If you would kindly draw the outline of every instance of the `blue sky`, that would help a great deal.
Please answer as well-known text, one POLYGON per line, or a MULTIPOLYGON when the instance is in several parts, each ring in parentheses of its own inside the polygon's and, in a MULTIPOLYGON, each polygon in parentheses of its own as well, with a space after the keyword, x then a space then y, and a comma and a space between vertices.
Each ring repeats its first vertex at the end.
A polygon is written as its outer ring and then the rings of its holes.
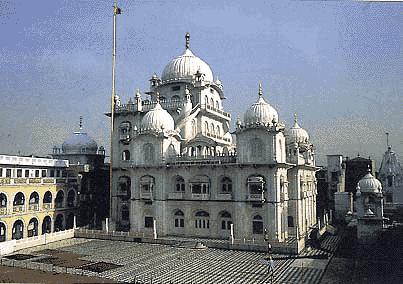
MULTIPOLYGON (((188 1, 151 1, 118 1, 123 13, 118 18, 117 91, 125 102, 138 87, 143 93, 148 87, 148 80, 154 72, 160 75, 165 65, 184 50, 184 33, 191 32, 191 50, 210 65, 214 73, 223 83, 227 99, 223 107, 233 115, 233 125, 238 114, 242 117, 247 107, 256 100, 259 82, 263 84, 265 98, 276 108, 282 121, 291 126, 294 112, 298 114, 300 123, 310 134, 317 149, 318 161, 322 164, 326 155, 339 153, 348 156, 370 156, 379 161, 385 149, 385 132, 390 132, 390 141, 395 151, 403 158, 402 33, 402 3, 321 1, 188 1)), ((53 145, 60 145, 78 126, 79 116, 84 115, 84 128, 101 145, 109 146, 109 120, 102 114, 109 110, 111 79, 112 1, 44 1, 0 0, 0 104, 2 108, 0 115, 0 153, 49 154, 53 145)))

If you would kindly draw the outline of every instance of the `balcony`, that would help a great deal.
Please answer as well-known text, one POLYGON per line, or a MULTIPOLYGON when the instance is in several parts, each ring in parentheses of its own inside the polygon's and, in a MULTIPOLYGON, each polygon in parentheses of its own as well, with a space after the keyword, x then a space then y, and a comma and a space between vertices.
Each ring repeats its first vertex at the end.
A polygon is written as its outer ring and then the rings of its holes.
POLYGON ((153 199, 153 195, 152 192, 142 191, 140 193, 140 198, 143 199, 151 200, 153 199))
POLYGON ((218 193, 216 196, 216 200, 232 200, 232 193, 218 193))
POLYGON ((28 209, 30 211, 38 211, 39 209, 39 204, 29 204, 28 209))
POLYGON ((52 203, 43 203, 43 204, 42 208, 46 210, 51 209, 52 209, 52 203))
POLYGON ((181 165, 204 165, 225 164, 231 164, 236 163, 236 156, 237 155, 234 154, 230 155, 221 155, 213 156, 207 155, 199 156, 177 155, 178 156, 172 158, 168 163, 168 164, 181 165))
POLYGON ((231 116, 230 113, 228 113, 226 112, 211 106, 210 105, 202 105, 202 107, 204 106, 204 109, 208 112, 216 115, 227 120, 230 120, 231 116))
POLYGON ((7 208, 6 207, 2 207, 1 209, 0 207, 0 215, 7 215, 7 208))
POLYGON ((264 200, 262 194, 251 194, 247 195, 247 200, 250 201, 257 201, 262 202, 264 200))
POLYGON ((168 195, 168 199, 183 199, 185 195, 185 192, 169 192, 168 195))
POLYGON ((196 193, 192 193, 192 195, 191 195, 193 200, 210 200, 210 195, 209 193, 203 194, 196 193))
POLYGON ((24 209, 24 205, 15 205, 17 206, 13 206, 13 213, 17 213, 26 211, 24 209))

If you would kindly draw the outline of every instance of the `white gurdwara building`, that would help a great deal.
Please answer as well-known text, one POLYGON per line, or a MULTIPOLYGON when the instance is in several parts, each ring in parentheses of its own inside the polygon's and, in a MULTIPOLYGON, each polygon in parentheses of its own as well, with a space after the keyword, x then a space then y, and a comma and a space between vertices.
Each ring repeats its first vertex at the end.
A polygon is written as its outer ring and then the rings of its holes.
POLYGON ((270 241, 274 243, 286 242, 291 238, 304 239, 316 222, 316 196, 315 161, 308 133, 298 125, 296 118, 294 126, 288 129, 280 122, 278 113, 264 98, 261 86, 256 94, 257 101, 246 110, 243 119, 236 120, 236 131, 230 132, 231 115, 224 111, 223 102, 225 98, 222 82, 213 79, 213 73, 208 64, 193 54, 189 47, 189 34, 187 34, 185 51, 166 65, 160 79, 156 74, 151 77, 147 100, 139 91, 124 105, 116 98, 114 121, 113 152, 113 179, 111 216, 113 229, 133 232, 152 233, 155 219, 158 236, 169 236, 229 238, 232 223, 235 239, 248 239, 263 240, 265 230, 270 241))

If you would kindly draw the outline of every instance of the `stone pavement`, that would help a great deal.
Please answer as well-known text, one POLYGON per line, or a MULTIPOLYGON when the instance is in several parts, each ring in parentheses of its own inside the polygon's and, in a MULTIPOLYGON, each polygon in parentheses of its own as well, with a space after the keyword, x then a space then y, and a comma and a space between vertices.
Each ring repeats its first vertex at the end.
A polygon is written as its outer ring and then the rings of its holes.
MULTIPOLYGON (((99 272, 89 271, 82 267, 75 267, 75 273, 82 271, 84 275, 101 277, 116 281, 147 283, 234 283, 271 283, 267 265, 262 264, 262 259, 267 258, 267 253, 244 251, 213 249, 209 248, 203 249, 194 249, 186 247, 117 241, 86 239, 74 239, 76 243, 60 241, 57 245, 57 250, 83 255, 78 259, 98 263, 110 263, 122 266, 116 268, 99 272)), ((274 264, 274 283, 319 283, 328 262, 328 258, 335 250, 339 240, 339 236, 328 236, 322 244, 321 249, 304 250, 300 255, 294 256, 273 254, 274 264)), ((39 252, 44 246, 18 253, 26 253, 35 254, 35 250, 39 252)))

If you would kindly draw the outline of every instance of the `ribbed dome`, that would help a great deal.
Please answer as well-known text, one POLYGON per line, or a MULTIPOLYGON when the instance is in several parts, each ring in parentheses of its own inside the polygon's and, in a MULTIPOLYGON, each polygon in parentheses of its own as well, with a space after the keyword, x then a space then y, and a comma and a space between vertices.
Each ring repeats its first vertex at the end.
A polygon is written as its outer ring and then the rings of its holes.
POLYGON ((62 145, 62 152, 65 153, 70 154, 74 154, 89 153, 96 154, 97 152, 98 147, 96 142, 90 137, 86 133, 79 131, 80 132, 75 132, 72 136, 65 140, 63 144, 62 145))
POLYGON ((357 191, 363 192, 380 193, 382 190, 382 185, 380 181, 373 176, 372 175, 371 173, 367 173, 358 183, 357 187, 357 191))
POLYGON ((154 108, 145 114, 141 122, 141 126, 142 130, 154 130, 161 131, 174 130, 174 120, 170 114, 165 110, 161 107, 160 103, 158 102, 154 108))
POLYGON ((273 121, 278 122, 278 114, 276 110, 269 104, 263 99, 261 86, 259 86, 259 98, 257 102, 255 103, 245 112, 244 117, 244 123, 246 126, 252 124, 265 124, 270 123, 270 125, 273 121))
POLYGON ((294 126, 291 128, 290 129, 288 133, 288 142, 290 143, 294 142, 301 143, 308 143, 309 141, 309 136, 306 130, 300 127, 297 121, 297 118, 295 114, 294 122, 294 126))
POLYGON ((213 82, 213 74, 211 69, 208 64, 193 54, 189 48, 186 48, 185 52, 181 55, 175 58, 169 63, 168 63, 164 69, 161 77, 162 81, 174 80, 185 79, 192 79, 194 74, 199 71, 200 73, 204 74, 204 80, 206 81, 213 82))

